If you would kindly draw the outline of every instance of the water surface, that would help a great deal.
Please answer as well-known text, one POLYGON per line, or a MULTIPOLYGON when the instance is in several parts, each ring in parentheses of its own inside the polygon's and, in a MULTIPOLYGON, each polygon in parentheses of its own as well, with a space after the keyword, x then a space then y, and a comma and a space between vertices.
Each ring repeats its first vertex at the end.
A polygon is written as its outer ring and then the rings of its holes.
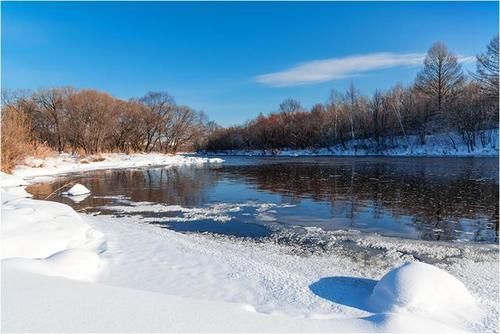
POLYGON ((324 157, 224 157, 224 164, 189 167, 153 168, 85 172, 58 178, 55 182, 30 186, 27 190, 42 200, 66 182, 79 182, 90 188, 93 194, 76 202, 59 194, 50 198, 68 204, 79 210, 119 215, 139 215, 151 223, 182 232, 207 232, 257 238, 285 230, 299 231, 304 229, 319 228, 323 230, 356 230, 412 239, 456 241, 498 242, 498 158, 434 158, 324 157), (132 206, 143 208, 131 212, 121 209, 132 206), (181 206, 183 211, 176 211, 174 205, 181 206), (152 204, 161 204, 160 209, 152 204))

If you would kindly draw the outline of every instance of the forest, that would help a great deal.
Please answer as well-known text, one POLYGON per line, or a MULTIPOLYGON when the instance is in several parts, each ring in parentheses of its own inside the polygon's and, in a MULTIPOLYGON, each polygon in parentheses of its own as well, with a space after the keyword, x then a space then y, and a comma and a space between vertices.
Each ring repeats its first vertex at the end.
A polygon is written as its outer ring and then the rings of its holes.
POLYGON ((212 124, 204 113, 196 111, 189 107, 176 104, 174 98, 166 92, 150 92, 142 97, 125 101, 96 90, 78 90, 71 87, 42 89, 33 93, 20 91, 2 91, 2 169, 8 170, 26 155, 45 155, 54 152, 65 152, 89 155, 104 152, 147 152, 158 151, 168 153, 175 153, 179 150, 192 150, 200 149, 206 139, 207 128, 212 124))
POLYGON ((218 128, 209 135, 206 150, 216 152, 238 150, 264 150, 274 152, 284 149, 310 149, 340 145, 346 150, 349 141, 368 140, 375 149, 383 149, 392 144, 395 138, 404 139, 411 135, 417 136, 419 144, 425 144, 427 135, 438 133, 459 133, 469 151, 474 151, 478 145, 486 145, 495 138, 488 135, 488 130, 498 127, 499 75, 499 44, 497 36, 488 43, 487 51, 476 56, 476 73, 465 73, 455 55, 442 43, 435 43, 429 50, 413 84, 407 87, 397 85, 385 91, 378 90, 370 97, 362 96, 352 81, 345 93, 332 90, 327 103, 314 105, 310 110, 306 110, 297 99, 287 99, 279 105, 279 110, 268 115, 261 115, 243 125, 226 128, 218 128))
POLYGON ((327 103, 315 105, 307 111, 299 101, 291 98, 281 102, 278 110, 267 115, 262 114, 240 126, 220 127, 202 112, 176 103, 174 98, 166 92, 150 92, 139 98, 133 98, 126 101, 96 90, 61 87, 41 89, 34 92, 3 90, 1 119, 2 141, 2 170, 8 170, 27 155, 41 155, 53 152, 66 152, 90 155, 102 152, 145 152, 158 151, 168 153, 183 151, 215 152, 239 150, 267 150, 274 152, 284 149, 310 149, 340 145, 347 147, 348 142, 360 139, 368 140, 377 148, 383 149, 397 138, 418 137, 421 144, 426 143, 426 136, 435 133, 459 133, 470 152, 494 139, 487 135, 488 130, 498 127, 499 97, 499 40, 497 35, 487 46, 486 51, 477 55, 475 73, 465 73, 456 57, 442 42, 435 43, 429 50, 413 84, 408 86, 397 85, 385 91, 377 90, 371 97, 363 96, 352 82, 344 93, 332 89, 327 103))

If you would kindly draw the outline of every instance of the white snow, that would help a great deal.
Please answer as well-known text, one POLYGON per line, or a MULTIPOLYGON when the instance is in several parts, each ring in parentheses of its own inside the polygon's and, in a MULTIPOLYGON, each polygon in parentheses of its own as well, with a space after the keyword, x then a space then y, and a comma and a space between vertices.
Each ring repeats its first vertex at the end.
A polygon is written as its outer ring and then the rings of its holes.
POLYGON ((27 182, 21 178, 13 175, 4 173, 5 172, 0 172, 0 183, 2 188, 5 188, 14 187, 27 185, 27 182))
POLYGON ((43 160, 41 159, 27 158, 23 164, 15 168, 12 174, 20 178, 27 179, 43 176, 102 169, 110 169, 157 166, 199 165, 208 163, 213 164, 218 164, 224 161, 219 158, 210 158, 190 157, 175 155, 169 155, 157 153, 150 153, 146 154, 136 153, 132 154, 112 153, 108 153, 100 156, 98 160, 105 159, 101 161, 93 161, 86 159, 82 159, 76 155, 62 154, 47 158, 43 160))
POLYGON ((64 195, 75 196, 79 196, 83 195, 90 194, 91 191, 83 185, 81 184, 74 184, 69 190, 65 192, 63 192, 64 195))
POLYGON ((261 220, 273 221, 276 219, 273 215, 275 211, 269 209, 276 208, 290 207, 294 205, 284 204, 280 205, 273 203, 258 203, 253 201, 249 201, 240 203, 216 203, 210 204, 205 207, 195 207, 189 208, 176 205, 169 205, 147 202, 135 202, 124 199, 117 199, 117 201, 128 205, 120 205, 100 206, 99 209, 107 210, 122 213, 177 213, 180 215, 172 216, 162 216, 161 218, 145 217, 141 220, 144 222, 161 220, 163 222, 190 222, 202 220, 211 220, 222 223, 230 221, 234 218, 231 213, 239 212, 244 208, 249 208, 255 211, 254 215, 261 220))
MULTIPOLYGON (((410 241, 351 232, 338 232, 330 234, 331 243, 326 254, 300 255, 292 246, 199 234, 182 234, 145 223, 141 216, 119 217, 78 214, 65 204, 30 199, 8 190, 19 187, 19 179, 1 188, 2 240, 2 330, 6 332, 163 332, 167 331, 282 332, 316 331, 327 332, 407 332, 498 331, 498 247, 494 245, 453 244, 410 241), (437 266, 414 263, 416 258, 426 258, 437 266), (474 312, 478 307, 483 310, 483 316, 474 312)), ((246 205, 254 209, 256 214, 271 215, 273 206, 269 203, 218 203, 206 208, 187 208, 128 202, 122 210, 176 210, 196 218, 200 215, 229 216, 246 205)), ((84 170, 60 160, 54 166, 18 168, 16 175, 32 176, 84 170)), ((211 163, 207 159, 162 156, 161 160, 165 165, 211 163)), ((107 168, 103 161, 80 165, 93 168, 107 168)), ((106 166, 127 166, 122 156, 106 166)), ((156 160, 140 155, 134 163, 156 160)))
POLYGON ((462 282, 443 270, 431 265, 419 262, 412 262, 395 269, 383 276, 375 286, 368 300, 371 305, 380 312, 397 312, 403 310, 427 316, 450 320, 453 322, 479 319, 480 311, 476 302, 462 282))
POLYGON ((271 156, 271 155, 296 157, 297 156, 499 156, 499 136, 498 129, 493 129, 487 132, 489 137, 493 138, 492 142, 484 146, 481 145, 479 135, 476 141, 477 145, 474 151, 469 151, 467 147, 463 142, 461 136, 455 133, 441 134, 435 134, 427 136, 425 145, 421 145, 417 136, 399 137, 395 137, 393 141, 388 141, 382 149, 377 148, 373 140, 361 140, 347 141, 345 148, 340 144, 334 146, 315 149, 284 149, 273 152, 268 150, 237 150, 220 152, 216 154, 252 156, 271 156))
POLYGON ((82 216, 78 214, 70 207, 64 204, 55 202, 34 200, 13 195, 2 191, 1 196, 1 208, 2 222, 1 226, 2 236, 2 259, 18 257, 36 259, 43 259, 61 251, 74 248, 95 249, 100 247, 100 233, 90 228, 82 216))

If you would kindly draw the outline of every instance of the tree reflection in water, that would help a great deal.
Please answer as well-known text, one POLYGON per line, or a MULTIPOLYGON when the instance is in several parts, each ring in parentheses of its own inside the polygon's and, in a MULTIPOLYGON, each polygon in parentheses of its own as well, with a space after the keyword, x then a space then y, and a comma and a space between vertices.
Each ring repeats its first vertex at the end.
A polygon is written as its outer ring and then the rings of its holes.
MULTIPOLYGON (((221 166, 159 168, 126 170, 96 171, 63 178, 52 183, 35 185, 27 189, 38 198, 43 198, 68 181, 83 183, 92 190, 92 196, 79 203, 74 203, 68 198, 57 196, 52 199, 69 204, 78 209, 113 204, 112 196, 124 195, 136 202, 150 202, 180 205, 186 207, 201 207, 210 202, 235 202, 247 200, 268 201, 294 203, 296 207, 276 211, 277 222, 286 225, 318 226, 327 229, 350 228, 418 238, 429 240, 449 240, 460 239, 495 242, 498 238, 498 160, 493 158, 484 159, 472 158, 230 158, 221 166)), ((235 214, 235 219, 244 219, 235 214)))

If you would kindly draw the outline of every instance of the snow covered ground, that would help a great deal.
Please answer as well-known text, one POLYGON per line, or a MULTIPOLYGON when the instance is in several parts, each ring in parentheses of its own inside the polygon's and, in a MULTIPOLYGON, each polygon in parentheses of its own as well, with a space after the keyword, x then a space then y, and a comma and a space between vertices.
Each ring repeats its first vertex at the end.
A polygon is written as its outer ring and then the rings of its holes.
POLYGON ((420 144, 417 136, 410 136, 406 139, 402 137, 395 138, 393 142, 388 141, 385 145, 385 149, 378 149, 373 140, 356 140, 347 142, 345 149, 341 144, 332 147, 298 150, 286 149, 276 152, 257 150, 239 150, 219 152, 216 154, 255 156, 269 156, 273 155, 282 156, 499 156, 499 146, 498 129, 489 131, 488 135, 493 141, 484 147, 480 144, 480 138, 476 138, 477 146, 474 151, 469 151, 463 142, 461 137, 455 133, 430 135, 426 137, 426 144, 422 145, 420 144))
POLYGON ((37 177, 42 177, 60 174, 103 169, 112 169, 153 166, 167 166, 198 165, 208 163, 220 163, 224 160, 217 158, 210 159, 194 157, 188 157, 177 155, 168 155, 157 153, 147 153, 149 154, 134 153, 129 155, 120 153, 107 153, 94 158, 81 158, 77 156, 68 154, 62 154, 42 159, 33 158, 31 157, 27 158, 23 164, 16 167, 12 174, 23 179, 30 180, 37 177))
MULTIPOLYGON (((300 331, 345 332, 403 332, 498 331, 499 316, 498 247, 494 245, 426 242, 389 238, 352 231, 329 232, 329 246, 323 253, 303 254, 291 245, 198 234, 182 234, 146 223, 138 216, 122 217, 80 214, 64 204, 30 199, 23 186, 35 176, 60 173, 109 167, 112 161, 72 165, 67 157, 57 157, 54 165, 37 168, 22 167, 15 170, 17 176, 1 175, 2 251, 2 331, 7 332, 82 332, 223 331, 296 332, 300 331), (419 259, 434 265, 418 264, 419 259), (406 262, 411 263, 395 270, 406 262)), ((220 162, 197 158, 169 157, 150 158, 140 155, 129 160, 116 157, 117 165, 137 166, 161 161, 176 164, 220 162)), ((310 234, 327 232, 311 229, 310 234)), ((132 208, 145 204, 137 203, 132 208)))

